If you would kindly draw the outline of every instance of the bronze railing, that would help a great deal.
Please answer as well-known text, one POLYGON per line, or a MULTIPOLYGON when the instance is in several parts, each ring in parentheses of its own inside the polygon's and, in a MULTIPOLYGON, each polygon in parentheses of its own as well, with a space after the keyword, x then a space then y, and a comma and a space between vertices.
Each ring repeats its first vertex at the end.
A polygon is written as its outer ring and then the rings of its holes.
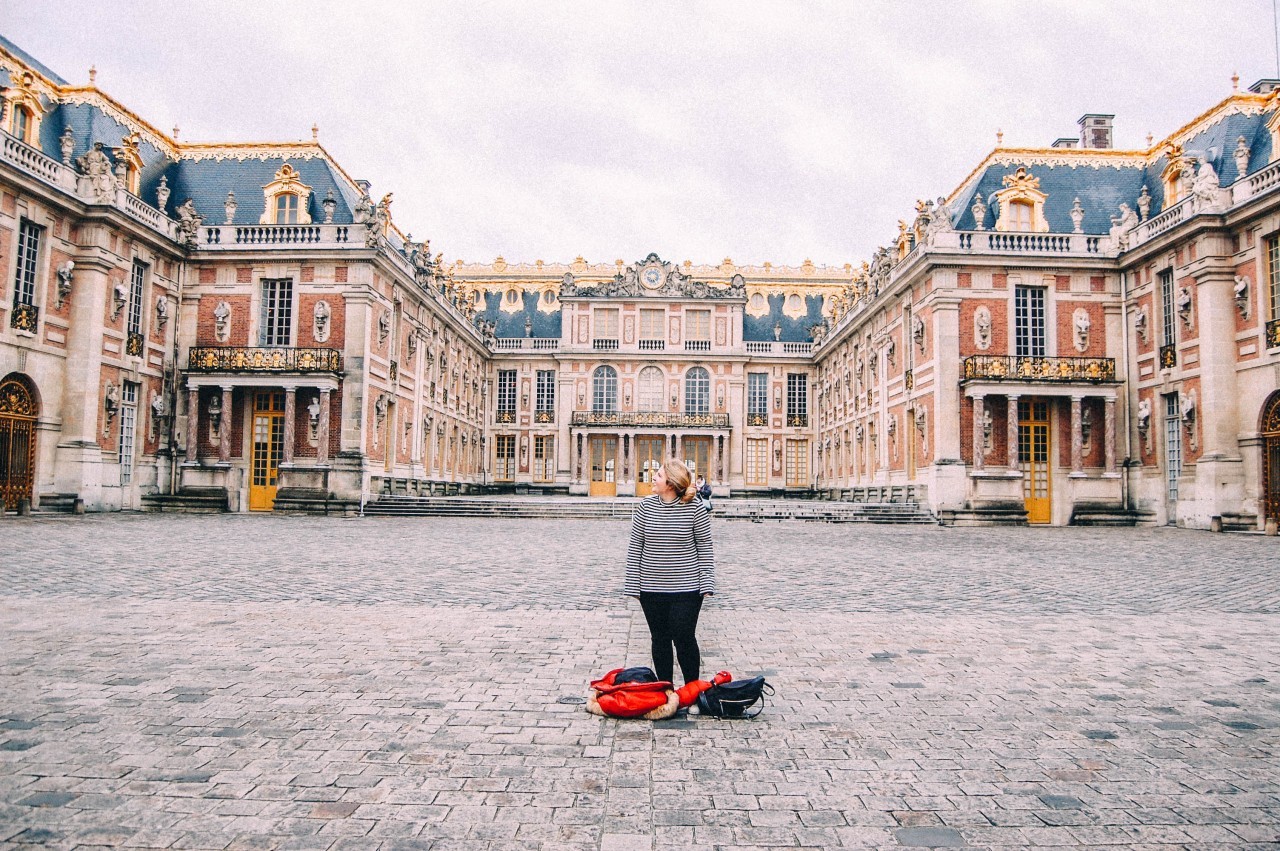
POLYGON ((768 426, 768 415, 764 413, 747 413, 747 426, 768 426))
POLYGON ((35 305, 19 303, 14 305, 11 317, 11 327, 17 330, 35 334, 37 330, 39 309, 35 305))
POLYGON ((788 413, 786 423, 788 427, 807 427, 809 422, 807 413, 788 413))
POLYGON ((516 415, 514 410, 498 410, 495 414, 495 422, 501 424, 506 424, 515 423, 516 419, 516 415))
POLYGON ((571 426, 647 427, 664 428, 729 428, 729 415, 720 413, 696 414, 656 412, 609 412, 580 411, 572 413, 571 426))
POLYGON ((1115 360, 1111 358, 1065 357, 983 356, 972 356, 964 360, 962 380, 997 380, 1044 382, 1111 382, 1116 380, 1115 360))
POLYGON ((1280 318, 1266 322, 1266 344, 1267 348, 1280 347, 1280 318))
POLYGON ((534 412, 534 423, 554 423, 554 411, 548 410, 539 410, 534 412))
POLYGON ((310 373, 321 372, 342 373, 343 361, 340 350, 329 348, 254 347, 192 347, 189 354, 188 371, 203 373, 234 372, 267 373, 310 373))

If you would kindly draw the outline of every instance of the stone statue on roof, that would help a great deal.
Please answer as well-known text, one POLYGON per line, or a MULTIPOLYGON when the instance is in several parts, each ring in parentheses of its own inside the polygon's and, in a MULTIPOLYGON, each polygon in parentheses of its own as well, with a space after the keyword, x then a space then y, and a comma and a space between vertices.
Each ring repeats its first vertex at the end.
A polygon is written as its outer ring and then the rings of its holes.
POLYGON ((1139 222, 1138 214, 1130 208, 1127 203, 1121 202, 1119 206, 1119 215, 1111 218, 1112 226, 1110 230, 1110 235, 1117 249, 1124 250, 1129 246, 1129 235, 1132 229, 1138 226, 1139 222))
POLYGON ((1207 159, 1202 159, 1192 186, 1192 194, 1197 200, 1197 206, 1214 209, 1224 206, 1220 200, 1220 181, 1215 169, 1207 159))
POLYGON ((86 179, 86 189, 96 203, 109 203, 115 199, 116 182, 111 163, 101 142, 95 142, 92 148, 76 160, 77 167, 86 179))

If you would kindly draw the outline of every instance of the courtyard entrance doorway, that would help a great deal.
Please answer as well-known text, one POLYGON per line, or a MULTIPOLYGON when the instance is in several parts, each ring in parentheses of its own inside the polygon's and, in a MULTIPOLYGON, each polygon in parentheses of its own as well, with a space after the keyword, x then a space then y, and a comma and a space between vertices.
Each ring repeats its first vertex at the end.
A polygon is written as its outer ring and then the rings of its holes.
POLYGON ((636 496, 644 497, 653 494, 653 479, 662 462, 666 440, 662 437, 644 436, 637 436, 635 440, 636 452, 636 496))
POLYGON ((707 481, 711 480, 709 463, 711 452, 711 437, 685 437, 682 441, 682 447, 686 466, 690 469, 691 475, 694 480, 699 476, 704 477, 707 481))
POLYGON ((1263 483, 1262 487, 1264 520, 1271 519, 1280 524, 1280 391, 1273 394, 1264 407, 1261 425, 1261 430, 1263 439, 1262 458, 1263 483))
POLYGON ((284 391, 266 391, 254 393, 249 500, 249 510, 266 511, 272 510, 277 489, 278 470, 283 454, 284 410, 284 391))
POLYGON ((23 381, 12 377, 0 382, 0 502, 10 510, 16 509, 20 499, 33 497, 33 488, 36 445, 35 425, 37 413, 34 395, 23 381))
POLYGON ((1029 523, 1051 523, 1050 446, 1049 404, 1046 399, 1034 399, 1019 400, 1019 465, 1023 475, 1024 500, 1029 523))
POLYGON ((588 494, 593 497, 600 496, 614 497, 616 493, 617 438, 612 436, 592 436, 590 442, 591 476, 588 494))

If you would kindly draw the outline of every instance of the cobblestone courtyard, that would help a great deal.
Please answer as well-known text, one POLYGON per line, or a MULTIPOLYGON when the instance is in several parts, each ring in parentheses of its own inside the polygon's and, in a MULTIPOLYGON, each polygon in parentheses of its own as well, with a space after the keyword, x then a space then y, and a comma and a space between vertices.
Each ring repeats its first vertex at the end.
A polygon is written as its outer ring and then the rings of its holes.
POLYGON ((580 697, 592 677, 621 664, 648 664, 647 634, 637 605, 618 594, 627 527, 624 522, 142 516, 2 520, 5 555, 0 570, 0 846, 175 848, 689 849, 971 847, 1273 848, 1280 844, 1280 553, 1276 539, 1167 530, 986 530, 715 522, 721 592, 706 608, 701 631, 706 669, 766 674, 779 694, 759 720, 733 723, 700 718, 655 723, 598 719, 559 698, 580 697))

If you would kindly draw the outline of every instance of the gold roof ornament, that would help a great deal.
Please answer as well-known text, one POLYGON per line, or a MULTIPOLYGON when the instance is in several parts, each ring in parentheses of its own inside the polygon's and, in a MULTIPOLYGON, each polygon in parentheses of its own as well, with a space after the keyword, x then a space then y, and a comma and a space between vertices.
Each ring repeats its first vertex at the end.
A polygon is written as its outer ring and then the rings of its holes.
POLYGON ((1029 190, 1034 191, 1039 191, 1040 187, 1040 180, 1027 171, 1026 167, 1019 167, 1013 174, 1004 176, 1003 181, 1003 185, 1008 188, 1024 192, 1029 190))

